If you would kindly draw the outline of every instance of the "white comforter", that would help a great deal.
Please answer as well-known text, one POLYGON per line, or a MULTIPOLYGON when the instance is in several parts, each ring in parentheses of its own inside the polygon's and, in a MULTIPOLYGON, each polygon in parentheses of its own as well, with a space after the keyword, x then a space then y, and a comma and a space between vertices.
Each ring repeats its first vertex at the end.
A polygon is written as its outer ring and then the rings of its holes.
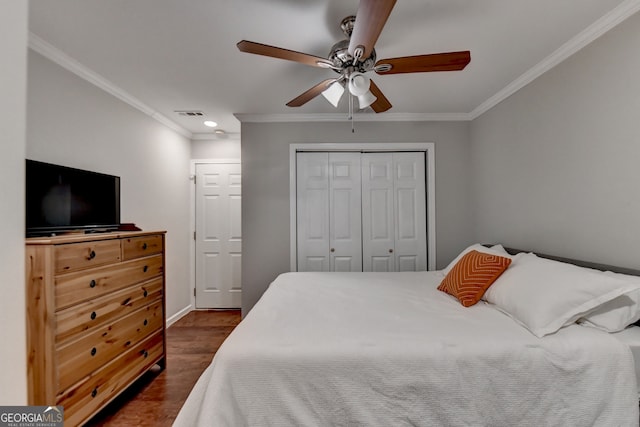
POLYGON ((507 316, 483 302, 465 309, 455 299, 435 289, 443 276, 438 272, 410 273, 287 273, 278 277, 249 314, 222 345, 210 366, 202 375, 179 414, 174 426, 565 426, 636 426, 639 418, 634 362, 629 348, 606 333, 575 324, 540 340, 507 316))

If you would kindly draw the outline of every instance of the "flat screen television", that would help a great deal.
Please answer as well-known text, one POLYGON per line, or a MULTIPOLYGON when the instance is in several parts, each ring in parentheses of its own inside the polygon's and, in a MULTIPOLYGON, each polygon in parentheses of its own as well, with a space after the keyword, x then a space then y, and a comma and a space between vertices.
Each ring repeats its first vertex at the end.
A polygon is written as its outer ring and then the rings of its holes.
POLYGON ((52 164, 26 159, 26 236, 49 235, 71 231, 97 232, 118 229, 120 222, 120 178, 116 176, 52 164))

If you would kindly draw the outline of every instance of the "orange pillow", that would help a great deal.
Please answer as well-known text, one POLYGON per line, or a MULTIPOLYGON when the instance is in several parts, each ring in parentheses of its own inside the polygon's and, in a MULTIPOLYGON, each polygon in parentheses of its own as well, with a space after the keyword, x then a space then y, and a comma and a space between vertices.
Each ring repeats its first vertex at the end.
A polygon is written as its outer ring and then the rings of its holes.
POLYGON ((511 262, 511 259, 495 255, 472 250, 463 256, 449 272, 438 287, 438 289, 457 298, 463 306, 468 307, 477 303, 495 280, 507 269, 511 262))

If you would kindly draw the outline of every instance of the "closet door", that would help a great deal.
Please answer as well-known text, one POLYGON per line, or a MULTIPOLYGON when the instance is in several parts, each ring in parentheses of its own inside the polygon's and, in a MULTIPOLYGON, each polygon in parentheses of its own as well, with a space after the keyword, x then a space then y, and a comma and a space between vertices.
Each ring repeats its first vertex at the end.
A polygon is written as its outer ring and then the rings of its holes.
POLYGON ((301 152, 297 154, 297 252, 298 271, 362 271, 361 204, 361 188, 360 153, 348 153, 301 152))
POLYGON ((329 206, 329 196, 328 153, 298 152, 297 158, 297 271, 330 271, 329 206))
POLYGON ((360 153, 342 152, 329 153, 329 205, 330 217, 329 221, 330 239, 330 271, 362 271, 361 205, 361 174, 360 153))
POLYGON ((363 239, 363 271, 396 271, 394 252, 395 242, 394 209, 393 153, 362 153, 362 217, 363 239))
POLYGON ((362 158, 363 252, 363 271, 413 271, 426 270, 426 204, 425 181, 425 162, 424 153, 408 152, 406 153, 364 153, 362 158))
POLYGON ((396 267, 396 271, 420 271, 427 270, 426 247, 426 200, 425 177, 425 158, 424 153, 406 152, 406 153, 393 153, 394 187, 395 244, 394 248, 396 267))

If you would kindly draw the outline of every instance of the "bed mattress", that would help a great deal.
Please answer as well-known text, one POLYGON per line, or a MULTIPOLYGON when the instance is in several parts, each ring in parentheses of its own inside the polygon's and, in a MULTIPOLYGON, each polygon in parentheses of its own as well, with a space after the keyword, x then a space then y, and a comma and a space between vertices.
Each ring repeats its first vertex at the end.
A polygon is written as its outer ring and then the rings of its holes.
POLYGON ((583 426, 638 425, 637 387, 633 358, 627 345, 606 332, 578 325, 570 326, 540 340, 503 313, 484 302, 465 309, 455 299, 436 289, 443 276, 438 272, 405 273, 286 273, 277 278, 252 310, 219 349, 215 357, 194 388, 176 420, 175 426, 299 425, 366 426, 412 425, 417 426, 449 425, 534 426, 544 425, 583 426))

